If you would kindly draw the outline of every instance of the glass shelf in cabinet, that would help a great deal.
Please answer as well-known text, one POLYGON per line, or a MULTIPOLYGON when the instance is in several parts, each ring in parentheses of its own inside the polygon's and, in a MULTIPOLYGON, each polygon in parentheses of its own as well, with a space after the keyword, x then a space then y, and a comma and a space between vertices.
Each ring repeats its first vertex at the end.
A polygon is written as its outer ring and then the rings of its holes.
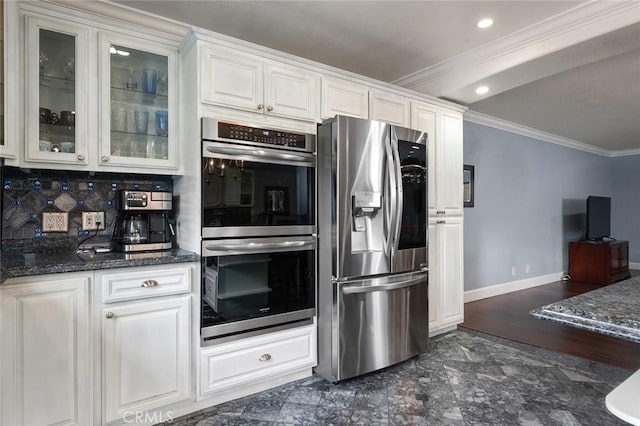
POLYGON ((60 91, 75 92, 75 79, 71 79, 61 78, 56 76, 44 75, 40 74, 40 88, 49 88, 55 90, 60 91))
POLYGON ((154 159, 168 159, 168 137, 148 134, 133 133, 129 132, 111 131, 111 155, 123 157, 128 157, 154 159))
POLYGON ((168 96, 163 94, 157 94, 142 92, 141 91, 115 87, 111 87, 111 100, 114 101, 136 104, 150 105, 161 108, 168 108, 168 96))
POLYGON ((46 123, 40 123, 40 130, 41 134, 46 133, 52 137, 75 138, 75 127, 66 125, 46 123))

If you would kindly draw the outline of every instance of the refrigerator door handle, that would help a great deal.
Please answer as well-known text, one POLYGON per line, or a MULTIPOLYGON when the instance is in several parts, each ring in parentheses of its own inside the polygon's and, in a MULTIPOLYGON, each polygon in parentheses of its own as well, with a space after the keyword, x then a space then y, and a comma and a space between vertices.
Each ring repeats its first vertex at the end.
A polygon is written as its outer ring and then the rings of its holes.
MULTIPOLYGON (((395 173, 396 189, 395 205, 393 213, 395 217, 394 224, 392 231, 393 242, 392 249, 392 254, 397 250, 401 225, 403 211, 403 190, 401 164, 398 146, 398 137, 394 127, 392 125, 390 133, 391 138, 390 143, 393 156, 393 162, 394 166, 390 173, 395 173)), ((393 258, 392 260, 392 266, 393 264, 393 258)))
POLYGON ((376 285, 372 286, 368 286, 342 287, 341 290, 344 295, 352 294, 368 293, 376 291, 390 291, 408 287, 412 287, 425 281, 428 275, 425 274, 418 277, 395 283, 390 284, 376 285))
POLYGON ((384 216, 386 228, 385 243, 386 254, 390 257, 392 252, 393 243, 393 234, 395 227, 395 211, 397 194, 395 190, 397 186, 396 177, 394 173, 393 160, 393 154, 391 144, 387 141, 385 141, 385 152, 387 160, 387 173, 385 190, 387 193, 385 203, 385 216, 384 216))

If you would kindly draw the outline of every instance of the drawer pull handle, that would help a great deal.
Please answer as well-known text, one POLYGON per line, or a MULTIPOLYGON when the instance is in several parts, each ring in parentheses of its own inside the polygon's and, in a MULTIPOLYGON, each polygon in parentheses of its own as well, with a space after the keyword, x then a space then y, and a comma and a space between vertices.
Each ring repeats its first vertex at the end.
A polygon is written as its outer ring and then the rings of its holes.
POLYGON ((155 280, 147 280, 142 283, 141 287, 148 288, 152 287, 156 287, 160 284, 155 280))
POLYGON ((270 360, 272 358, 270 354, 263 354, 259 359, 260 362, 266 362, 270 360))
POLYGON ((446 220, 439 220, 435 222, 438 224, 445 224, 446 222, 446 220))
POLYGON ((109 319, 113 318, 114 316, 113 312, 107 312, 105 315, 106 318, 109 319))

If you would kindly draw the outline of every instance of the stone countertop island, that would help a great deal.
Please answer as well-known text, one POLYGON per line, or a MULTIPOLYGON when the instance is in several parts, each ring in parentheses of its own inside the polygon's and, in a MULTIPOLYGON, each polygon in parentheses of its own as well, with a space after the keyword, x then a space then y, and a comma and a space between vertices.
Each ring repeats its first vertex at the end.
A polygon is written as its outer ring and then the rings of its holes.
MULTIPOLYGON (((535 317, 554 321, 568 325, 625 339, 640 343, 640 277, 633 278, 535 309, 530 313, 535 317)), ((607 395, 605 401, 607 409, 616 416, 629 423, 640 426, 640 369, 607 395)), ((640 357, 640 344, 637 351, 640 357)))
POLYGON ((554 321, 568 325, 625 339, 640 343, 640 277, 636 277, 551 304, 541 307, 530 312, 535 317, 554 321))

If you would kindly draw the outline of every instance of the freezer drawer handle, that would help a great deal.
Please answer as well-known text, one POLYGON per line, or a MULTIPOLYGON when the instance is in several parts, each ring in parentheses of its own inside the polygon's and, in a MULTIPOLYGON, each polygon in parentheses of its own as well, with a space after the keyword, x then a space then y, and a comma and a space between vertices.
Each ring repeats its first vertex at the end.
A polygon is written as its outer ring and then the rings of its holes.
POLYGON ((403 281, 396 283, 384 285, 370 286, 346 287, 342 288, 342 292, 345 294, 353 294, 368 293, 376 291, 388 291, 400 289, 413 286, 418 284, 426 279, 426 275, 418 278, 414 278, 409 280, 403 281))
POLYGON ((270 354, 267 353, 260 356, 259 361, 262 362, 266 362, 270 360, 272 358, 270 354))
POLYGON ((141 287, 148 288, 152 287, 156 287, 159 285, 158 281, 154 280, 146 280, 142 283, 141 287))

